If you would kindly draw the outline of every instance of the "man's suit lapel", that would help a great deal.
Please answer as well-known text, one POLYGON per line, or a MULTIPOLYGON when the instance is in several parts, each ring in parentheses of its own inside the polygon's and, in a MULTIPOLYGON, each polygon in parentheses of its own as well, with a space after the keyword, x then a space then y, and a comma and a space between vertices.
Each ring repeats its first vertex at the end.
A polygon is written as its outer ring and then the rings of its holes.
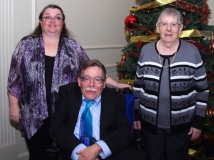
POLYGON ((80 89, 79 86, 74 86, 76 87, 71 87, 70 90, 70 95, 71 93, 70 100, 70 108, 71 106, 70 112, 71 112, 70 114, 72 118, 71 119, 75 121, 72 121, 72 125, 74 125, 75 127, 78 116, 82 101, 82 94, 80 89))
POLYGON ((109 117, 109 113, 110 115, 112 110, 110 107, 112 107, 108 105, 110 105, 109 101, 110 102, 113 100, 111 95, 111 91, 108 89, 104 89, 102 94, 101 101, 101 107, 100 122, 100 137, 102 136, 106 128, 108 121, 109 117))

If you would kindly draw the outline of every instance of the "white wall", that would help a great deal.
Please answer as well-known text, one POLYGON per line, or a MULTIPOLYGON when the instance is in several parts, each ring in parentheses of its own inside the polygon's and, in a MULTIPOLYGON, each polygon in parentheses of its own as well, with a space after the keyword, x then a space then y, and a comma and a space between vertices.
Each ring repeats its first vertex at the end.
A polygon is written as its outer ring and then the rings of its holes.
POLYGON ((209 21, 209 25, 214 25, 214 0, 207 0, 207 4, 208 4, 211 11, 211 13, 209 21))
MULTIPOLYGON (((116 62, 120 61, 122 52, 121 49, 128 43, 125 41, 124 26, 124 20, 129 13, 129 6, 136 6, 134 2, 140 0, 87 0, 89 1, 81 0, 0 0, 0 90, 0 160, 28 160, 28 153, 23 136, 16 126, 10 122, 8 115, 8 110, 7 91, 6 89, 8 72, 12 53, 16 45, 21 38, 31 32, 38 22, 38 15, 44 6, 51 3, 57 4, 61 6, 65 13, 67 26, 73 34, 74 38, 82 45, 91 59, 96 58, 102 61, 107 68, 108 74, 116 79, 116 62)), ((208 0, 208 4, 211 10, 214 14, 214 0, 208 0)), ((209 24, 214 25, 214 16, 211 15, 211 18, 209 24)))

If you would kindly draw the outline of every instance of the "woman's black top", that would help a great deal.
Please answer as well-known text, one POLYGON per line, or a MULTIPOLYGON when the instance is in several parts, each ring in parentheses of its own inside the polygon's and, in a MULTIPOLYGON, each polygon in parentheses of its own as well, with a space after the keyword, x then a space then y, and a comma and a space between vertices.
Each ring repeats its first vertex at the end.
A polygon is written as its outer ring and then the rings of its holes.
POLYGON ((45 56, 45 75, 46 91, 46 95, 48 110, 49 116, 51 112, 51 89, 52 83, 53 69, 54 65, 55 57, 45 56))

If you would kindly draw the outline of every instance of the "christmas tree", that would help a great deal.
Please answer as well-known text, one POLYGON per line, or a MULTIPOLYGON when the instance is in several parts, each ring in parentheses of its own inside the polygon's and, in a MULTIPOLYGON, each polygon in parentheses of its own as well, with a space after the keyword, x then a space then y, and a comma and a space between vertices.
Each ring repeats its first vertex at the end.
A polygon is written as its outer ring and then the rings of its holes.
POLYGON ((134 79, 138 60, 142 47, 146 44, 155 40, 159 38, 156 28, 156 24, 157 20, 159 14, 164 8, 171 7, 178 9, 182 14, 184 18, 184 27, 182 32, 179 37, 193 44, 198 48, 205 66, 210 90, 209 100, 205 122, 204 128, 200 137, 196 141, 192 142, 189 151, 189 155, 190 159, 208 159, 212 156, 214 156, 209 154, 213 152, 214 148, 212 148, 214 145, 214 26, 208 25, 208 21, 211 14, 211 12, 207 3, 206 4, 207 0, 140 0, 138 6, 134 7, 130 7, 130 14, 125 20, 125 29, 126 39, 128 43, 122 50, 123 54, 120 62, 117 62, 117 68, 119 76, 120 81, 124 83, 133 84, 134 79))

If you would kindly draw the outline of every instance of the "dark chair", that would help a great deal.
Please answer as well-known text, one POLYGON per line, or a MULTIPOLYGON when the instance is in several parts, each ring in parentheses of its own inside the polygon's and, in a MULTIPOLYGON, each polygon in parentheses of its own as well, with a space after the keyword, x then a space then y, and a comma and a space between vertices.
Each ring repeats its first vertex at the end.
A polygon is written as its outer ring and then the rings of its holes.
POLYGON ((132 89, 126 88, 124 88, 122 92, 122 93, 126 98, 126 113, 129 120, 129 123, 132 129, 133 129, 133 133, 135 140, 136 144, 141 148, 143 149, 144 148, 143 141, 144 143, 143 139, 143 136, 140 130, 137 130, 133 128, 134 118, 134 102, 136 97, 133 94, 131 90, 132 89))
POLYGON ((56 139, 54 138, 52 143, 51 144, 50 148, 46 150, 45 157, 45 159, 43 160, 62 160, 60 153, 59 148, 57 144, 56 139))

